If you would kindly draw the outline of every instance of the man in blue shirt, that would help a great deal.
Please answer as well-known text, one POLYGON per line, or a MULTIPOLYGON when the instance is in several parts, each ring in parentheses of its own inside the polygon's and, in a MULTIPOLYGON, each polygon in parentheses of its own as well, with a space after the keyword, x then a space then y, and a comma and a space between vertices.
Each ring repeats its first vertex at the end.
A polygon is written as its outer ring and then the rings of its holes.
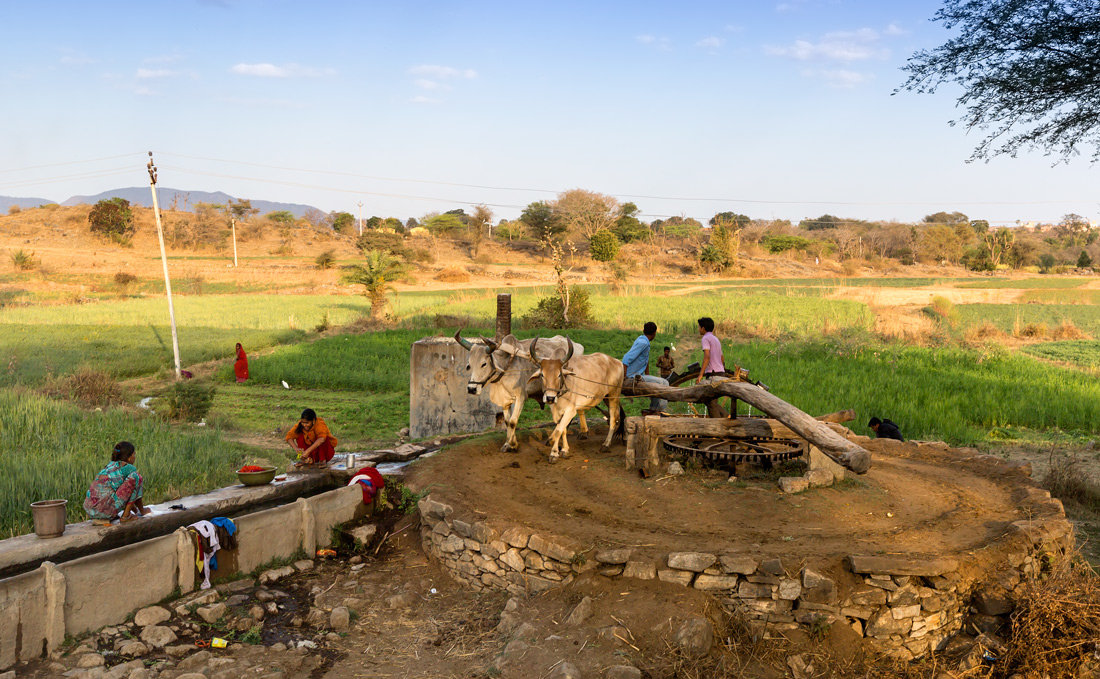
MULTIPOLYGON (((650 345, 656 334, 657 330, 656 324, 652 321, 644 323, 643 334, 638 337, 622 359, 625 369, 625 376, 626 380, 635 379, 667 387, 669 384, 667 380, 656 376, 649 375, 650 345)), ((642 411, 644 415, 652 415, 664 412, 668 402, 663 399, 652 397, 649 410, 642 411)))

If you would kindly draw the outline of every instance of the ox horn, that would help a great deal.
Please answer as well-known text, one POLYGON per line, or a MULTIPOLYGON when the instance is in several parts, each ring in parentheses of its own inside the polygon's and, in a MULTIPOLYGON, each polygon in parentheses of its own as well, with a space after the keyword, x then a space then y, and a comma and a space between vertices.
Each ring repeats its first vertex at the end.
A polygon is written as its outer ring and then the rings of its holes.
POLYGON ((529 351, 531 358, 534 363, 540 363, 536 353, 536 349, 538 338, 535 338, 532 342, 529 351))
POLYGON ((562 363, 569 361, 572 356, 573 356, 574 352, 574 345, 571 340, 571 339, 567 337, 568 348, 568 352, 565 359, 562 363))
POLYGON ((462 347, 468 351, 470 351, 472 347, 471 342, 461 337, 461 329, 455 332, 454 338, 462 347))
POLYGON ((479 337, 489 348, 490 353, 494 351, 500 347, 498 343, 483 336, 479 337))

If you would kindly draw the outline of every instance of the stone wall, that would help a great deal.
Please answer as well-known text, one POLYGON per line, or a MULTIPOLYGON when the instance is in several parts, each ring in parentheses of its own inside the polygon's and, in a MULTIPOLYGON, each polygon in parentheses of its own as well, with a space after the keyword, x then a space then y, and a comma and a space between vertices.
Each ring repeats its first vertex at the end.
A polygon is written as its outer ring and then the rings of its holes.
POLYGON ((489 399, 487 389, 477 396, 468 394, 466 389, 469 373, 466 368, 469 353, 452 338, 432 337, 419 340, 412 345, 410 361, 410 437, 416 439, 452 433, 480 432, 494 427, 499 410, 489 399))
MULTIPOLYGON (((74 635, 121 622, 134 611, 164 599, 177 589, 184 593, 196 588, 195 547, 188 531, 182 527, 173 534, 94 554, 61 564, 46 562, 32 572, 0 580, 0 672, 20 661, 33 659, 58 648, 67 634, 74 635)), ((330 545, 332 527, 362 515, 366 510, 359 486, 341 488, 278 507, 234 518, 240 533, 235 556, 239 571, 248 572, 275 558, 286 558, 301 550, 311 555, 317 547, 330 545)))
MULTIPOLYGON (((796 551, 780 556, 725 549, 698 550, 696 545, 654 559, 636 556, 632 549, 587 550, 564 537, 505 523, 465 520, 463 510, 425 496, 420 502, 422 546, 458 579, 475 589, 502 589, 514 594, 534 593, 571 582, 579 574, 588 572, 614 579, 658 580, 710 592, 728 611, 743 614, 751 623, 781 629, 812 628, 824 624, 847 624, 871 646, 900 659, 910 659, 943 647, 951 636, 958 632, 967 616, 1004 616, 1011 612, 1011 595, 1020 585, 1063 559, 1074 544, 1072 525, 1065 519, 1061 503, 1039 488, 1022 488, 1017 499, 1035 518, 1010 524, 1004 535, 983 547, 979 554, 951 555, 917 554, 885 556, 850 554, 808 565, 796 551)), ((990 457, 989 464, 1005 464, 998 458, 990 457)))

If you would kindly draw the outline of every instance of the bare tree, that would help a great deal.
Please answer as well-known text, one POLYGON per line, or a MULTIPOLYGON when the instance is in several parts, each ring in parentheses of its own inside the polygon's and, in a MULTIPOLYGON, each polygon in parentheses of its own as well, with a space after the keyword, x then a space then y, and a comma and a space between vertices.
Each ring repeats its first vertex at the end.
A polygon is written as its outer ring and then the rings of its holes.
POLYGON ((562 193, 550 204, 554 212, 573 234, 589 238, 597 232, 612 227, 618 217, 619 202, 613 197, 608 195, 581 189, 573 189, 562 193))

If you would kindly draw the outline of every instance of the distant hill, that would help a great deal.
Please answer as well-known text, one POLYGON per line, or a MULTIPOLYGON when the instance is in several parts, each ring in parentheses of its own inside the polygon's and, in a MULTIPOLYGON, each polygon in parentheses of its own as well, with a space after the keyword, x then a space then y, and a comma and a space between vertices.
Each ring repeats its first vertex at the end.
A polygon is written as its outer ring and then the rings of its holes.
POLYGON ((53 203, 54 201, 42 198, 18 197, 0 196, 0 212, 6 212, 11 205, 16 205, 23 209, 36 207, 41 205, 53 203))
MULTIPOLYGON (((177 209, 187 211, 191 211, 196 203, 207 203, 224 204, 235 197, 222 192, 186 191, 159 186, 157 196, 161 209, 169 209, 175 200, 177 209)), ((149 187, 132 187, 109 190, 92 196, 73 196, 60 204, 67 206, 83 204, 94 204, 100 200, 118 197, 128 200, 131 204, 148 207, 153 206, 149 187)), ((309 205, 288 203, 251 199, 252 206, 259 210, 259 215, 275 211, 288 211, 298 217, 303 216, 309 209, 318 209, 309 205)))
MULTIPOLYGON (((176 202, 177 210, 192 211, 194 205, 198 203, 224 204, 234 197, 222 192, 187 191, 163 187, 158 190, 158 201, 162 209, 168 209, 176 202)), ((118 197, 128 200, 132 204, 151 208, 152 200, 148 187, 132 187, 109 190, 95 195, 85 196, 74 196, 60 203, 65 206, 96 203, 100 200, 118 197)), ((287 211, 301 218, 308 210, 319 209, 309 205, 251 199, 252 206, 257 209, 260 215, 275 211, 287 211)), ((0 213, 6 212, 9 206, 17 205, 21 208, 31 208, 57 201, 41 198, 0 196, 0 213)))

